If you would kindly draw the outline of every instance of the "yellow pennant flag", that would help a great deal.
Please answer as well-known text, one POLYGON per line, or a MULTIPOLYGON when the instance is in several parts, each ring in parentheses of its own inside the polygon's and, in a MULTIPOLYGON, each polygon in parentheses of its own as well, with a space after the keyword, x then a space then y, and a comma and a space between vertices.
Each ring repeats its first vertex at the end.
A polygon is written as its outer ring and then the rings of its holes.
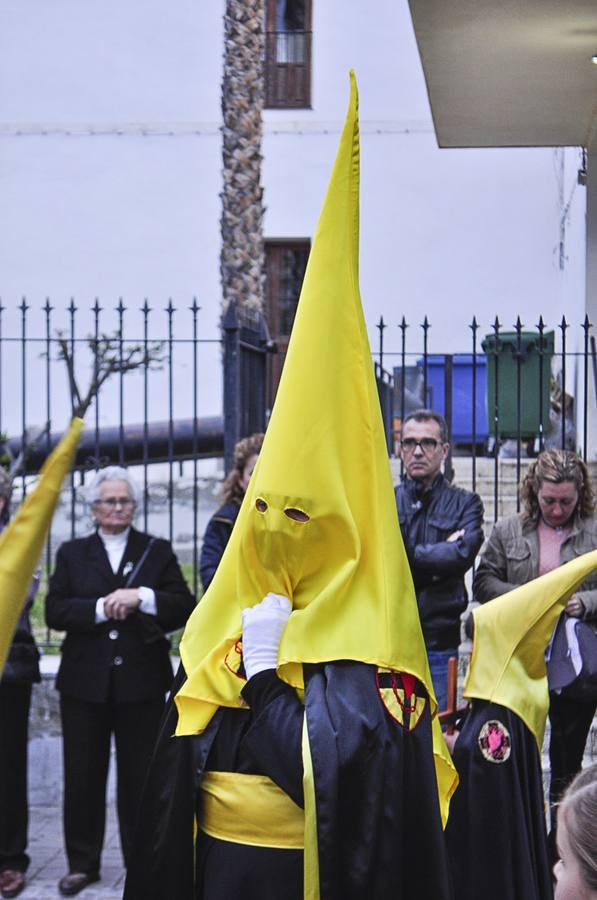
POLYGON ((0 673, 4 667, 14 632, 28 593, 34 572, 40 558, 65 476, 70 470, 84 423, 82 419, 74 418, 68 431, 50 455, 42 467, 37 485, 24 501, 15 515, 0 535, 0 673))

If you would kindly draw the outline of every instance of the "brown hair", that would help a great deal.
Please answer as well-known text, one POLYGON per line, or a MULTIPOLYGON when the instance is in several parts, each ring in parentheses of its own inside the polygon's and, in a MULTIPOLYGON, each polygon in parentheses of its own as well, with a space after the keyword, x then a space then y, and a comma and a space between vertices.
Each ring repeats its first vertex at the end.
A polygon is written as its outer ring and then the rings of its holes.
POLYGON ((585 884, 593 890, 597 890, 597 763, 581 771, 574 779, 568 788, 559 806, 558 818, 560 822, 565 817, 571 849, 578 861, 585 884))
POLYGON ((527 520, 536 519, 539 513, 539 508, 537 495, 544 481, 557 484, 564 482, 573 482, 578 493, 578 500, 575 512, 581 518, 589 518, 595 509, 594 492, 586 464, 574 452, 556 449, 549 449, 540 453, 536 460, 531 464, 521 486, 520 494, 523 519, 527 520))
POLYGON ((233 502, 241 503, 244 493, 241 483, 244 468, 251 456, 259 454, 263 443, 264 437, 264 433, 255 433, 243 439, 236 443, 234 451, 234 465, 224 481, 222 488, 222 499, 224 503, 233 502))

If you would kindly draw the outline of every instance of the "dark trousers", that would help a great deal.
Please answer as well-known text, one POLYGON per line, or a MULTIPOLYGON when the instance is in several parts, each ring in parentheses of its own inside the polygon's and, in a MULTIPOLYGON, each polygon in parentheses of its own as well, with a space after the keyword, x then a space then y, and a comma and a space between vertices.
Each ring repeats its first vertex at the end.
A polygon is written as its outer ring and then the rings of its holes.
POLYGON ((8 868, 25 872, 29 863, 29 858, 26 852, 28 827, 27 766, 28 723, 31 695, 31 684, 20 684, 0 683, 0 870, 8 868))
POLYGON ((597 707, 597 701, 581 701, 562 697, 551 693, 549 715, 551 727, 551 734, 549 750, 551 773, 550 800, 552 804, 559 800, 564 790, 581 767, 587 738, 597 707))
POLYGON ((551 772, 550 794, 552 834, 555 831, 557 809, 555 805, 574 776, 581 768, 587 738, 597 707, 597 701, 581 701, 562 697, 551 693, 549 715, 551 727, 551 734, 549 752, 551 772))
POLYGON ((132 703, 92 703, 60 694, 63 739, 64 783, 64 827, 66 850, 70 871, 99 875, 101 852, 104 838, 106 805, 106 788, 109 762, 111 735, 115 737, 117 776, 117 805, 121 845, 126 866, 130 856, 137 812, 145 777, 164 707, 163 699, 132 703))

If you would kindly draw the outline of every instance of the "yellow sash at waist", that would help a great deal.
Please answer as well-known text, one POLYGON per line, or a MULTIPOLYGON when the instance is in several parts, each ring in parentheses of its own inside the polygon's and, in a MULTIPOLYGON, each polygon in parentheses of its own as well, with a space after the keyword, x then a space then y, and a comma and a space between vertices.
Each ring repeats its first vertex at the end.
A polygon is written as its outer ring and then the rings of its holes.
POLYGON ((204 774, 201 784, 201 795, 199 817, 199 828, 212 837, 236 843, 283 849, 304 849, 304 811, 267 776, 211 771, 204 774))

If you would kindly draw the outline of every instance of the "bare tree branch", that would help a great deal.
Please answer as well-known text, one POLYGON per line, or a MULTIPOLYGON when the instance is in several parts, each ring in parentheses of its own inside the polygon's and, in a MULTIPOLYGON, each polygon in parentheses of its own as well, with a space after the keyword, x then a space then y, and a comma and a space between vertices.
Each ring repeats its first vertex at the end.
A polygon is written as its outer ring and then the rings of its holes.
POLYGON ((80 404, 81 399, 76 381, 74 370, 74 356, 69 346, 69 342, 62 331, 57 331, 57 340, 59 348, 59 358, 63 359, 66 365, 71 396, 76 399, 76 405, 80 404))
POLYGON ((102 334, 98 337, 88 336, 87 343, 93 358, 92 374, 86 393, 80 390, 75 373, 74 356, 71 344, 63 332, 57 332, 57 339, 59 350, 59 358, 63 359, 66 365, 73 406, 73 415, 83 417, 98 394, 103 384, 114 374, 120 374, 146 367, 151 370, 161 369, 164 358, 163 343, 157 341, 146 344, 125 345, 119 334, 110 335, 102 334))
POLYGON ((4 455, 7 459, 8 464, 6 468, 10 483, 12 484, 23 469, 28 455, 36 450, 42 439, 49 433, 50 423, 48 422, 42 427, 30 427, 25 430, 23 442, 21 449, 15 458, 8 444, 4 444, 3 451, 4 455))

